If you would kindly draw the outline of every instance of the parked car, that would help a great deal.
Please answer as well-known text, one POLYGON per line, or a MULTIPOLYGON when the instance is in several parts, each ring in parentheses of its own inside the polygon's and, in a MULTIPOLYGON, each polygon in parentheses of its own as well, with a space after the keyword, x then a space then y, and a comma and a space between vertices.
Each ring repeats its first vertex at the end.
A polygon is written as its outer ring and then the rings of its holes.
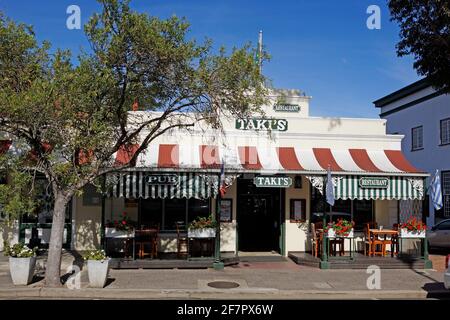
POLYGON ((450 219, 447 219, 440 222, 431 228, 432 229, 427 232, 427 237, 430 249, 431 248, 450 248, 450 219))
POLYGON ((446 289, 450 289, 450 265, 449 263, 450 255, 447 255, 446 260, 446 272, 444 274, 444 285, 446 289))

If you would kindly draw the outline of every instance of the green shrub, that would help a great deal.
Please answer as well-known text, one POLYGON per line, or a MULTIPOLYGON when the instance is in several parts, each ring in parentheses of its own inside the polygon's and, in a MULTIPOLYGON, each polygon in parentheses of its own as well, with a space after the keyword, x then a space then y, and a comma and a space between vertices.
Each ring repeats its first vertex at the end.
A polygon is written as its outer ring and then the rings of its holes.
POLYGON ((98 249, 94 250, 89 250, 84 253, 83 258, 85 260, 95 260, 99 261, 106 260, 107 258, 107 257, 104 250, 98 249))
POLYGON ((27 258, 36 256, 37 246, 32 249, 21 243, 19 243, 12 246, 8 245, 10 244, 5 244, 5 246, 4 255, 7 256, 21 258, 27 258))

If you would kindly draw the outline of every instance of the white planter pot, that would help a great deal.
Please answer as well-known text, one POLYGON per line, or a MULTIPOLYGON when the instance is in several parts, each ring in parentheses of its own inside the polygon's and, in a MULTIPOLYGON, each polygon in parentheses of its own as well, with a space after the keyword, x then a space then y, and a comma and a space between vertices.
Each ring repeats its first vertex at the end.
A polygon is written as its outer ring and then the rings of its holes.
POLYGON ((424 230, 418 232, 416 231, 407 231, 409 230, 402 228, 404 229, 400 229, 400 235, 398 235, 402 238, 425 238, 426 236, 426 231, 424 230))
POLYGON ((11 277, 14 285, 28 285, 32 280, 34 273, 36 262, 36 257, 23 258, 9 257, 9 261, 11 277))
POLYGON ((216 229, 214 228, 206 228, 202 229, 188 229, 188 237, 191 238, 214 238, 216 235, 216 229))
MULTIPOLYGON (((334 229, 329 229, 328 232, 328 237, 330 238, 334 238, 336 237, 336 233, 334 229)), ((354 236, 354 231, 352 228, 351 231, 347 234, 349 235, 343 236, 338 236, 340 237, 349 238, 353 238, 354 236)))
POLYGON ((105 285, 107 280, 109 268, 109 263, 110 259, 109 258, 105 260, 87 260, 88 274, 90 287, 97 288, 103 288, 105 285))
POLYGON ((128 231, 122 230, 118 230, 115 228, 106 227, 105 230, 105 237, 108 238, 133 238, 135 235, 135 231, 133 230, 128 231))

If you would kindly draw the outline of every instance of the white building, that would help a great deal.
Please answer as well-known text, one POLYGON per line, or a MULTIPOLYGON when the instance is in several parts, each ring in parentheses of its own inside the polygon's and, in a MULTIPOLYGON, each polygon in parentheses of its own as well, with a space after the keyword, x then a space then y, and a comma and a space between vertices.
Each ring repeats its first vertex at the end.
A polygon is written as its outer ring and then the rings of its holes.
MULTIPOLYGON (((270 103, 264 107, 265 116, 257 115, 244 119, 229 118, 224 120, 224 137, 214 130, 196 125, 191 131, 173 130, 157 138, 145 153, 139 156, 136 168, 119 174, 111 197, 104 199, 87 188, 84 196, 74 198, 68 218, 66 242, 72 249, 81 250, 100 246, 104 223, 120 219, 123 211, 141 226, 159 225, 158 248, 159 253, 177 252, 177 236, 175 224, 181 221, 188 225, 196 216, 207 216, 216 211, 217 179, 223 162, 230 185, 221 201, 221 223, 220 248, 222 252, 238 254, 243 251, 272 251, 286 257, 290 252, 303 252, 311 250, 311 224, 317 217, 314 213, 328 211, 322 192, 328 166, 332 172, 336 201, 333 211, 344 213, 355 222, 355 248, 362 252, 364 247, 364 228, 373 221, 389 228, 398 223, 402 208, 399 203, 423 200, 423 181, 428 175, 408 163, 401 151, 403 135, 386 133, 386 120, 313 117, 309 116, 309 98, 292 89, 292 91, 274 92, 270 103), (278 102, 280 96, 286 97, 282 103, 278 102), (167 180, 167 174, 174 176, 167 180)), ((116 161, 126 162, 135 146, 130 146, 129 151, 122 150, 117 153, 116 161)), ((152 117, 157 113, 136 111, 139 116, 152 117)), ((27 238, 31 234, 25 225, 20 236, 27 238)))
POLYGON ((425 78, 405 87, 373 102, 380 110, 380 118, 387 120, 386 130, 388 134, 400 134, 405 136, 401 148, 407 159, 414 165, 434 175, 436 169, 440 170, 444 207, 435 214, 432 204, 428 201, 429 211, 428 225, 432 225, 444 218, 450 218, 450 95, 433 89, 425 78))

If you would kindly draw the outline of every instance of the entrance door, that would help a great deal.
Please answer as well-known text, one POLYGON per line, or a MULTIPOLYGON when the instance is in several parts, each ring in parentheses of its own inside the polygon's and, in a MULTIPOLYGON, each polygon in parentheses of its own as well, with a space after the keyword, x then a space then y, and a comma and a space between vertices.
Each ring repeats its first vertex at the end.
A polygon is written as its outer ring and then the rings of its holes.
POLYGON ((275 251, 280 252, 280 246, 279 242, 280 232, 280 207, 281 203, 280 199, 281 195, 280 189, 276 188, 258 188, 254 186, 252 180, 238 180, 238 198, 237 209, 238 231, 238 246, 240 251, 275 251))

